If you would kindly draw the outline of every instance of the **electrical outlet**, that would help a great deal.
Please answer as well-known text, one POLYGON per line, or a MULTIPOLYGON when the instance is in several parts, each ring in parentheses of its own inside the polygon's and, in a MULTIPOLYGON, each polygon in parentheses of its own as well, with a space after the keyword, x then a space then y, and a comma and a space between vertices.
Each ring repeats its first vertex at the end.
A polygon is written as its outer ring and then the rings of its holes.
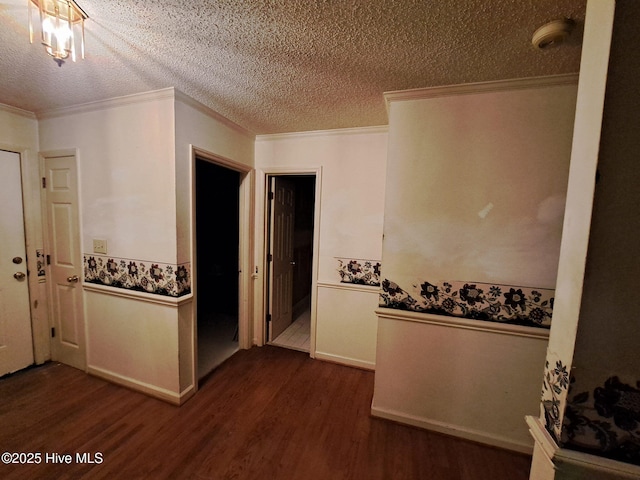
POLYGON ((103 254, 107 254, 107 241, 102 239, 93 239, 93 251, 94 253, 103 254))

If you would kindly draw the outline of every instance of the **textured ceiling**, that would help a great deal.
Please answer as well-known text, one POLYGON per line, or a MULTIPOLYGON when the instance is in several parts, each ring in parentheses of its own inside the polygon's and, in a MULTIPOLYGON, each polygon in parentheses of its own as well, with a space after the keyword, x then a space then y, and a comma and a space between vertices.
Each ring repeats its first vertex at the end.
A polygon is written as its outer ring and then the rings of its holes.
POLYGON ((387 124, 383 92, 405 89, 578 72, 586 0, 188 0, 77 0, 90 17, 86 22, 86 59, 58 67, 38 43, 30 44, 28 38, 27 0, 0 1, 0 102, 37 113, 56 108, 169 87, 174 87, 255 134, 265 134, 387 124), (578 26, 567 44, 538 52, 530 43, 534 30, 549 20, 571 17, 578 26))

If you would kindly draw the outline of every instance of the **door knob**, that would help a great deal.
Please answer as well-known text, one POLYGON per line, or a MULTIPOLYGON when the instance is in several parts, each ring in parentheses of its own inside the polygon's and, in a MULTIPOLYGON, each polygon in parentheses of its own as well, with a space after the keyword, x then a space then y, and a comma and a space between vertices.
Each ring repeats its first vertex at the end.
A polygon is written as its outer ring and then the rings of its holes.
POLYGON ((79 277, 76 275, 71 276, 67 277, 67 281, 70 283, 77 283, 79 281, 79 277))
POLYGON ((17 280, 23 280, 26 276, 26 274, 22 272, 17 272, 12 276, 17 280))

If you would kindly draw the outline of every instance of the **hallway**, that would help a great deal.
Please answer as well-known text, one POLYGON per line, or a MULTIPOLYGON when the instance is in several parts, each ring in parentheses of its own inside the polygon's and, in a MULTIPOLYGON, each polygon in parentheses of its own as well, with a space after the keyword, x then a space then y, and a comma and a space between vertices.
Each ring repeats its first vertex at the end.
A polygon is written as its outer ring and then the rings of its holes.
POLYGON ((310 352, 310 311, 308 308, 297 318, 292 322, 290 326, 275 339, 271 343, 272 345, 305 352, 310 352))

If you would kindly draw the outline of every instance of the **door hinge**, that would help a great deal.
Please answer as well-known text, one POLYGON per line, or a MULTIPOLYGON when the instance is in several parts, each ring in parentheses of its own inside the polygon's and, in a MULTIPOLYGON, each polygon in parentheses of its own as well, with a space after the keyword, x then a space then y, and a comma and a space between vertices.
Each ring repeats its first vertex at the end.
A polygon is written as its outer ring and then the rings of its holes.
POLYGON ((274 259, 273 258, 272 254, 268 254, 267 257, 267 261, 270 262, 274 259))
POLYGON ((46 257, 46 264, 49 265, 51 264, 51 259, 49 254, 47 254, 46 257))
POLYGON ((54 338, 55 338, 55 327, 52 327, 51 330, 51 337, 54 338))
POLYGON ((273 200, 274 198, 274 192, 269 190, 268 195, 269 200, 273 200))
POLYGON ((46 188, 46 177, 42 177, 42 187, 43 189, 46 188))
POLYGON ((271 314, 267 314, 266 316, 266 320, 268 323, 272 321, 272 317, 271 314))

